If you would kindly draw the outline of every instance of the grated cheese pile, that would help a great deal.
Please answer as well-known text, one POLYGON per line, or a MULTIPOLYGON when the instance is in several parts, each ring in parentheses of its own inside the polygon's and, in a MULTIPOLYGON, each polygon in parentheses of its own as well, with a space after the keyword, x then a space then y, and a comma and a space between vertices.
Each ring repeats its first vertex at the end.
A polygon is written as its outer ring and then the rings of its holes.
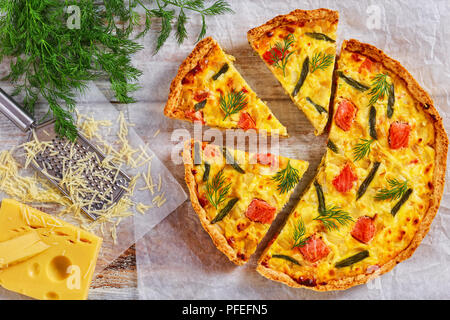
POLYGON ((0 156, 0 190, 12 197, 25 203, 38 203, 41 207, 45 202, 61 205, 58 215, 71 214, 79 223, 80 227, 92 232, 99 230, 103 236, 108 230, 115 243, 117 239, 117 228, 123 219, 134 214, 133 206, 137 212, 144 214, 154 207, 161 207, 166 202, 165 193, 161 193, 162 177, 158 175, 158 183, 154 185, 151 170, 152 156, 148 155, 143 145, 137 149, 132 147, 128 139, 128 127, 132 125, 126 121, 122 111, 118 119, 119 129, 114 147, 106 141, 100 133, 100 129, 111 127, 112 123, 106 120, 96 120, 91 116, 77 113, 77 125, 80 131, 90 140, 95 139, 99 148, 106 156, 104 160, 100 161, 95 153, 89 152, 73 161, 72 157, 76 152, 76 148, 73 143, 69 142, 64 146, 66 156, 58 152, 51 142, 40 142, 35 136, 31 141, 11 150, 1 151, 0 156), (43 168, 42 172, 59 183, 69 194, 69 199, 46 180, 36 173, 31 176, 21 176, 22 165, 14 158, 17 152, 21 147, 25 151, 26 159, 22 168, 26 169, 33 161, 36 165, 35 157, 44 151, 51 156, 57 157, 62 166, 60 177, 51 176, 47 167, 43 168), (106 196, 113 191, 104 188, 102 193, 92 187, 91 181, 86 180, 86 176, 92 176, 91 179, 103 180, 115 184, 120 169, 127 166, 133 168, 147 168, 146 173, 139 173, 132 177, 128 186, 119 186, 126 191, 119 201, 114 206, 109 206, 113 198, 106 196), (136 203, 132 200, 139 178, 146 187, 138 190, 148 189, 151 200, 151 204, 136 203), (91 220, 80 208, 93 206, 95 199, 100 199, 108 205, 94 211, 100 217, 95 221, 91 220), (93 166, 94 162, 101 165, 95 171, 93 166))

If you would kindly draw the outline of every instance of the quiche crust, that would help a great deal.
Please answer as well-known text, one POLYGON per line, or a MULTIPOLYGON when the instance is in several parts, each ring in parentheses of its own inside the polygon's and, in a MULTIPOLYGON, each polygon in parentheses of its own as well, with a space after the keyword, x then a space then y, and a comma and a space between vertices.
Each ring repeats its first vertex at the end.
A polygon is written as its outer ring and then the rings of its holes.
MULTIPOLYGON (((270 246, 270 244, 265 250, 258 262, 257 271, 262 275, 272 280, 278 281, 292 287, 303 287, 317 291, 345 290, 353 286, 366 283, 372 279, 393 269, 395 265, 411 257, 429 230, 432 221, 438 210, 443 193, 445 179, 445 175, 448 147, 448 138, 444 128, 442 119, 435 108, 432 100, 428 94, 417 82, 407 70, 397 61, 389 57, 382 51, 371 45, 352 39, 343 42, 341 54, 344 50, 349 52, 362 54, 377 62, 381 63, 385 68, 395 74, 402 79, 413 98, 422 104, 425 113, 429 115, 429 119, 433 122, 435 131, 435 141, 434 148, 436 152, 435 157, 435 165, 433 177, 433 192, 430 198, 430 205, 421 222, 419 227, 408 246, 400 252, 394 258, 379 266, 379 269, 370 274, 360 274, 335 280, 332 280, 325 284, 319 283, 315 286, 302 285, 295 281, 288 275, 282 272, 266 267, 262 263, 270 246)), ((327 164, 322 163, 321 167, 327 164)))
POLYGON ((297 9, 285 15, 279 15, 260 26, 254 28, 248 31, 247 37, 250 44, 254 49, 254 42, 258 41, 266 32, 278 27, 289 23, 307 20, 309 21, 314 20, 320 20, 328 21, 332 24, 338 20, 339 16, 338 12, 329 9, 323 8, 313 10, 303 10, 297 9))
POLYGON ((190 71, 206 56, 215 45, 217 43, 211 37, 207 37, 199 42, 194 49, 189 55, 182 63, 179 68, 176 76, 173 80, 171 84, 170 89, 168 100, 164 109, 164 115, 172 118, 184 120, 184 112, 178 108, 179 102, 181 98, 182 86, 183 88, 182 81, 188 73, 190 71))

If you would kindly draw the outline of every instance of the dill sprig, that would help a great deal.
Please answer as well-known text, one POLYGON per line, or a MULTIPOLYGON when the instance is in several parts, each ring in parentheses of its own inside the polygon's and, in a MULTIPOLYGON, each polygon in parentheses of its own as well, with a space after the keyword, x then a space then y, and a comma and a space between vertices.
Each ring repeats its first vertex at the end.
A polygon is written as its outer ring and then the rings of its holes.
POLYGON ((390 85, 387 80, 389 75, 386 73, 382 74, 379 74, 375 75, 372 79, 372 83, 370 92, 368 93, 372 96, 369 102, 369 106, 371 106, 377 102, 380 98, 383 99, 384 97, 389 95, 390 87, 390 85))
POLYGON ((276 43, 275 46, 270 49, 271 61, 274 67, 280 68, 283 72, 283 76, 286 76, 285 71, 288 60, 294 52, 288 52, 295 40, 294 34, 290 33, 284 38, 283 43, 279 42, 276 43))
POLYGON ((317 70, 324 70, 328 68, 329 66, 333 64, 334 59, 334 55, 332 54, 327 54, 320 52, 314 54, 310 62, 311 70, 310 68, 310 73, 314 73, 317 70))
POLYGON ((298 170, 290 165, 290 161, 288 161, 288 163, 286 167, 275 174, 271 179, 279 183, 278 184, 277 190, 282 194, 292 189, 297 185, 300 180, 300 178, 298 170))
POLYGON ((223 175, 223 168, 215 175, 211 181, 206 183, 206 194, 207 198, 212 205, 217 209, 219 205, 223 202, 231 187, 231 183, 225 186, 225 178, 223 175))
POLYGON ((394 178, 395 179, 388 179, 388 183, 390 187, 391 188, 384 188, 378 191, 374 198, 377 200, 395 200, 399 199, 405 194, 408 189, 408 180, 400 181, 394 178))
POLYGON ((370 139, 360 139, 362 142, 355 145, 354 149, 353 147, 354 161, 357 161, 362 159, 371 152, 371 144, 376 140, 370 139))
POLYGON ((233 114, 237 113, 243 109, 247 104, 246 96, 244 92, 242 91, 237 92, 233 90, 233 91, 229 92, 226 96, 222 96, 222 94, 221 93, 219 105, 222 110, 225 114, 224 120, 229 116, 233 114))
POLYGON ((353 221, 353 219, 350 214, 340 209, 340 207, 334 206, 330 206, 332 207, 328 207, 313 220, 323 221, 322 222, 328 231, 335 230, 339 228, 338 224, 345 225, 353 221))
POLYGON ((200 14, 202 23, 201 29, 198 35, 197 41, 201 40, 206 34, 207 28, 206 17, 209 16, 221 15, 227 13, 233 13, 233 11, 228 3, 223 0, 218 0, 208 7, 205 6, 205 0, 156 0, 156 8, 150 9, 146 7, 143 0, 131 0, 132 3, 136 3, 144 9, 146 13, 145 29, 138 35, 141 36, 145 35, 151 28, 151 19, 155 17, 161 19, 161 24, 162 26, 158 36, 155 51, 156 54, 167 40, 171 33, 173 20, 175 19, 176 13, 174 8, 179 8, 178 16, 175 25, 175 32, 176 38, 179 44, 183 43, 183 42, 187 36, 186 24, 188 20, 186 13, 186 10, 200 14))
POLYGON ((293 236, 294 242, 292 249, 296 248, 297 247, 303 247, 305 244, 306 246, 307 238, 306 239, 305 236, 306 231, 304 223, 301 217, 297 224, 294 228, 293 236))

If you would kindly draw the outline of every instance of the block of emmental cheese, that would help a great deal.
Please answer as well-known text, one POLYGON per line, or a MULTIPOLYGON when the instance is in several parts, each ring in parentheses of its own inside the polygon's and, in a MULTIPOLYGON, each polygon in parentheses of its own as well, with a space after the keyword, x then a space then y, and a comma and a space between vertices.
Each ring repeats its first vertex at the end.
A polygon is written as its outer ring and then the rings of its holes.
POLYGON ((102 239, 97 236, 38 210, 11 199, 2 199, 0 213, 0 285, 6 289, 38 299, 52 299, 71 300, 86 299, 101 245, 102 239))

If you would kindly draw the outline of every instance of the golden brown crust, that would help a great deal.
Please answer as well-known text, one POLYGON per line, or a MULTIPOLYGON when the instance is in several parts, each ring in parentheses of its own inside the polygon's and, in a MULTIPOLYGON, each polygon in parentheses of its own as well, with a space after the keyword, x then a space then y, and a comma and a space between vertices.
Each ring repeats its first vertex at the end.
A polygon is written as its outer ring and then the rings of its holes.
POLYGON ((170 89, 168 100, 164 109, 164 114, 165 116, 177 119, 187 120, 184 115, 184 112, 178 108, 182 90, 182 82, 185 77, 191 70, 195 68, 200 61, 209 53, 212 48, 219 44, 211 37, 207 37, 199 42, 187 58, 183 62, 180 66, 177 74, 171 84, 170 89))
POLYGON ((191 202, 195 212, 196 212, 203 227, 207 231, 216 247, 228 257, 233 262, 238 265, 243 265, 248 261, 243 261, 242 259, 238 258, 237 251, 229 245, 224 235, 218 231, 218 227, 210 223, 206 216, 206 212, 200 204, 197 195, 197 185, 192 170, 194 169, 193 160, 191 154, 191 147, 192 141, 186 141, 183 153, 183 160, 185 168, 185 179, 190 195, 191 202))
POLYGON ((257 51, 254 45, 254 43, 260 39, 265 33, 275 28, 288 24, 295 22, 316 20, 327 21, 334 23, 338 21, 339 15, 337 11, 329 10, 331 9, 319 8, 321 9, 309 10, 302 10, 298 9, 293 11, 288 14, 284 15, 280 15, 270 20, 264 24, 258 27, 252 29, 248 31, 247 36, 249 42, 253 48, 257 51))
POLYGON ((442 119, 435 108, 432 100, 429 95, 425 92, 407 70, 397 61, 389 57, 382 51, 371 45, 352 39, 343 43, 341 52, 345 50, 351 52, 359 53, 368 57, 377 62, 381 63, 387 69, 394 73, 402 79, 412 96, 423 105, 425 112, 430 115, 430 120, 434 121, 435 133, 435 149, 436 153, 434 174, 433 179, 433 193, 430 200, 430 206, 421 223, 418 230, 409 245, 394 258, 383 265, 372 274, 362 274, 332 281, 324 285, 319 284, 314 287, 307 287, 296 282, 286 274, 266 267, 262 264, 266 251, 258 262, 257 272, 270 279, 284 283, 292 287, 303 287, 319 291, 342 290, 349 288, 356 285, 363 284, 376 277, 392 270, 394 266, 412 256, 412 255, 429 230, 432 221, 438 210, 442 196, 445 182, 445 176, 448 146, 448 138, 443 125, 442 119))

